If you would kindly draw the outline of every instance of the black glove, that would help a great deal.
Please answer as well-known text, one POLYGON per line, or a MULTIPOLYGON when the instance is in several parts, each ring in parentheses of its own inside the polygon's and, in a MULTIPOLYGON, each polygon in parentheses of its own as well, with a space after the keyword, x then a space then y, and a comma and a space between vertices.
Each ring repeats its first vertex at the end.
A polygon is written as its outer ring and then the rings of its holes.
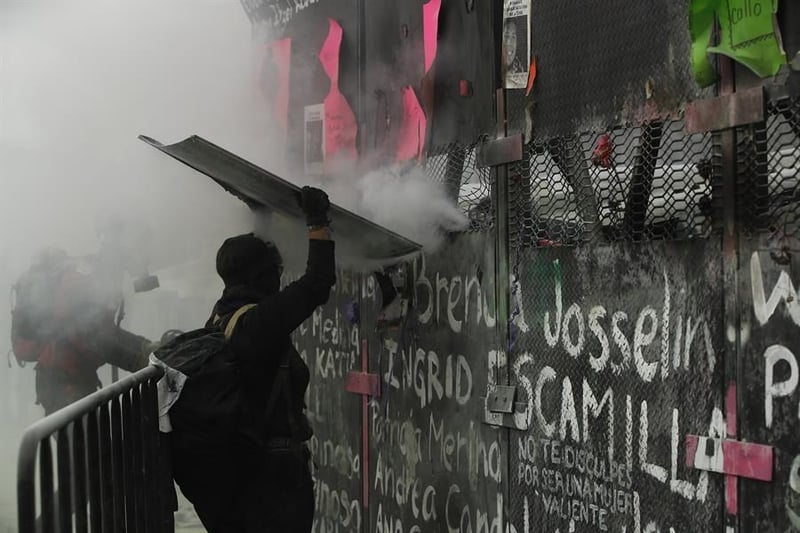
POLYGON ((299 200, 300 205, 306 217, 306 222, 308 226, 326 226, 330 224, 328 214, 330 206, 330 202, 326 193, 319 189, 307 186, 302 188, 299 200))

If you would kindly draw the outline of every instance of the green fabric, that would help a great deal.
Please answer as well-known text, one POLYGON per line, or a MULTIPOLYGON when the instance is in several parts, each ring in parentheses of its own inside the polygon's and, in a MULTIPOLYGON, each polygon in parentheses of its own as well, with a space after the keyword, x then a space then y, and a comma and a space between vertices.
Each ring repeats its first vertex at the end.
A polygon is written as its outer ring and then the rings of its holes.
POLYGON ((692 41, 691 55, 692 67, 695 79, 700 87, 706 87, 712 85, 717 79, 716 73, 709 60, 708 51, 711 41, 716 13, 722 0, 692 0, 690 7, 690 33, 692 41))
POLYGON ((716 81, 717 75, 709 59, 709 52, 725 55, 744 65, 761 77, 767 77, 775 75, 782 65, 786 63, 786 56, 781 44, 775 18, 778 8, 778 0, 691 0, 689 8, 689 28, 692 41, 691 58, 693 73, 698 84, 702 87, 707 87, 716 81), (720 43, 716 46, 710 46, 714 27, 715 20, 719 20, 720 34, 720 43))
POLYGON ((778 9, 778 0, 724 0, 719 11, 719 19, 721 31, 720 45, 709 48, 710 52, 723 54, 746 66, 761 77, 775 76, 782 65, 786 63, 786 56, 782 48, 776 29, 775 17, 778 9))

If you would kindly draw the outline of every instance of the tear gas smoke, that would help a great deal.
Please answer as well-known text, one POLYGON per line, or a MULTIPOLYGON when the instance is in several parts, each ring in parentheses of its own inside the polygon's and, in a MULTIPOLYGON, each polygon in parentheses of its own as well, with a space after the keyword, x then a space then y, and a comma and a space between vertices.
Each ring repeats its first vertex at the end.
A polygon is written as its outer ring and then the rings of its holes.
MULTIPOLYGON (((214 252, 225 237, 252 230, 256 222, 246 206, 211 181, 136 140, 140 133, 171 143, 196 133, 301 185, 311 182, 285 168, 279 142, 271 131, 268 103, 253 91, 252 76, 255 55, 250 25, 238 1, 228 0, 187 1, 123 0, 13 1, 0 3, 0 208, 0 286, 9 288, 43 246, 56 246, 77 257, 97 252, 110 216, 125 219, 132 236, 122 248, 161 277, 161 288, 151 293, 126 296, 128 316, 122 326, 154 339, 168 328, 190 329, 202 324, 222 287, 214 272, 214 252)), ((443 231, 464 227, 466 221, 440 188, 427 180, 420 169, 401 176, 392 169, 324 182, 333 201, 416 241, 431 250, 441 243, 443 231)), ((4 430, 1 446, 0 529, 14 528, 14 462, 20 430, 42 414, 34 404, 33 371, 9 367, 1 373, 5 395, 0 414, 4 430)), ((267 237, 277 241, 285 255, 303 256, 306 248, 301 227, 297 239, 291 230, 280 234, 270 222, 267 237)), ((340 266, 371 268, 348 250, 355 236, 338 234, 340 266)), ((9 308, 0 304, 0 332, 10 330, 9 308)), ((10 349, 9 335, 0 333, 0 349, 10 349)))
MULTIPOLYGON (((467 218, 447 195, 444 188, 432 182, 422 169, 415 167, 410 169, 388 166, 383 168, 360 175, 341 172, 333 179, 306 178, 305 184, 321 187, 328 192, 331 201, 419 244, 428 252, 434 251, 442 245, 447 232, 464 230, 468 222, 467 218)), ((256 217, 256 233, 264 238, 274 241, 281 251, 288 268, 295 271, 304 268, 306 248, 296 244, 304 241, 306 229, 302 221, 286 219, 276 214, 258 213, 256 217)), ((359 253, 358 241, 361 235, 349 235, 337 232, 333 227, 337 250, 337 261, 340 267, 360 272, 370 272, 396 260, 369 260, 359 253)))
MULTIPOLYGON (((96 247, 103 219, 99 214, 122 213, 133 226, 148 226, 152 236, 135 249, 136 255, 151 263, 150 270, 209 258, 204 274, 213 274, 213 252, 225 236, 253 228, 254 220, 243 205, 207 179, 136 140, 140 132, 170 143, 196 133, 301 185, 315 181, 287 168, 269 118, 269 104, 253 90, 252 77, 255 53, 248 21, 238 3, 222 0, 197 3, 180 0, 169 2, 106 2, 86 0, 63 2, 11 3, 3 8, 2 126, 0 130, 0 158, 4 180, 0 208, 13 228, 2 240, 4 262, 10 272, 21 272, 36 250, 45 245, 57 245, 76 255, 91 253, 96 247)), ((360 176, 345 170, 323 184, 333 201, 422 244, 430 252, 441 243, 444 231, 463 228, 467 221, 440 188, 417 169, 401 177, 391 168, 360 176)), ((348 253, 348 242, 359 236, 336 234, 341 247, 340 266, 362 268, 363 259, 348 253)), ((285 247, 299 244, 304 254, 304 243, 269 234, 285 247)))

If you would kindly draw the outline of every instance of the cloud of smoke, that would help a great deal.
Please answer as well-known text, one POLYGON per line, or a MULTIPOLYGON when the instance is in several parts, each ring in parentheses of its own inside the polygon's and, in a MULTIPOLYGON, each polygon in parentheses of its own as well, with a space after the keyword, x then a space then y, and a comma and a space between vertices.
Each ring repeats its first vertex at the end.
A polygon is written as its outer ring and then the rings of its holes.
MULTIPOLYGON (((464 230, 468 223, 467 218, 447 194, 444 188, 430 180, 423 170, 417 167, 407 168, 388 166, 360 175, 348 172, 346 166, 341 166, 334 178, 319 179, 314 177, 301 180, 288 178, 298 185, 306 184, 320 187, 327 191, 332 202, 419 244, 427 252, 435 251, 442 245, 447 232, 464 230)), ((293 270, 302 269, 305 263, 304 224, 298 220, 288 220, 277 214, 258 214, 257 234, 276 243, 281 250, 288 268, 293 270)), ((334 238, 337 244, 337 262, 339 266, 357 272, 370 272, 387 264, 396 263, 397 259, 367 259, 361 251, 360 235, 350 235, 338 232, 334 226, 334 238)))
MULTIPOLYGON (((132 254, 150 259, 152 269, 173 265, 161 275, 162 289, 127 299, 128 316, 122 326, 156 339, 167 328, 200 326, 221 287, 214 275, 214 252, 225 236, 250 229, 249 210, 209 180, 165 158, 135 138, 141 132, 164 138, 181 138, 191 132, 201 133, 217 142, 254 152, 256 145, 270 146, 255 120, 258 102, 250 95, 250 24, 236 1, 56 1, 0 2, 0 214, 0 290, 7 290, 42 247, 52 245, 79 257, 97 252, 111 215, 133 221, 133 234, 148 237, 131 239, 132 254), (191 268, 180 268, 180 263, 191 261, 191 268)), ((0 529, 15 528, 14 460, 22 428, 43 414, 35 401, 32 367, 21 368, 13 364, 0 370, 4 400, 0 404, 0 423, 5 429, 0 441, 2 484, 0 488, 0 529)), ((10 350, 10 310, 4 297, 0 301, 0 349, 5 355, 10 350)), ((108 384, 107 370, 101 377, 108 384)))
MULTIPOLYGON (((188 1, 124 0, 16 1, 0 3, 0 174, 2 178, 0 241, 0 287, 9 287, 43 246, 56 246, 75 256, 95 253, 112 219, 126 220, 134 236, 126 250, 159 274, 162 288, 144 295, 128 295, 126 327, 155 339, 167 328, 194 328, 201 324, 222 286, 214 274, 214 253, 225 237, 250 230, 258 223, 244 205, 208 179, 136 140, 142 133, 169 144, 195 133, 300 185, 315 182, 285 168, 281 142, 273 134, 269 103, 253 89, 253 66, 256 55, 250 25, 239 3, 233 0, 188 1)), ((352 169, 322 183, 334 202, 434 250, 442 241, 445 231, 462 228, 467 223, 440 186, 430 182, 419 168, 406 172, 388 168, 363 175, 352 169)), ((13 368, 1 374, 9 399, 1 416, 13 427, 21 427, 41 415, 32 404, 33 372, 13 368)), ((266 224, 287 255, 303 255, 305 248, 301 221, 282 221, 285 232, 275 230, 280 224, 266 224)), ((369 268, 355 252, 358 235, 338 235, 341 266, 369 268)), ((9 330, 9 311, 0 304, 0 332, 9 330)), ((4 488, 0 500, 0 516, 5 516, 8 497, 4 488)), ((8 336, 0 334, 0 350, 10 349, 8 336)))

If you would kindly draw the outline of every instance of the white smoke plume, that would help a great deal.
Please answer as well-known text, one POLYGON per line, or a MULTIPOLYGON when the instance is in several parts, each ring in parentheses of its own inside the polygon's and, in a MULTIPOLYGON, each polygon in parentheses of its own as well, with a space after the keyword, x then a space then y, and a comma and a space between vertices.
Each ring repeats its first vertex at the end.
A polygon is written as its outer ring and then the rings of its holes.
MULTIPOLYGON (((6 0, 0 5, 0 292, 11 285, 44 246, 56 246, 75 256, 95 253, 111 218, 120 216, 132 223, 141 237, 131 251, 150 262, 150 269, 161 277, 161 288, 151 293, 126 296, 128 315, 122 326, 154 339, 168 328, 191 329, 202 324, 222 287, 214 272, 215 250, 226 236, 253 230, 254 218, 244 204, 201 175, 136 140, 141 133, 171 144, 194 133, 278 173, 285 169, 280 148, 270 129, 269 105, 253 91, 252 77, 254 54, 250 24, 236 0, 6 0)), ((401 176, 389 169, 325 183, 332 200, 433 250, 442 242, 445 231, 462 228, 466 221, 438 185, 429 182, 420 169, 401 176)), ((0 371, 2 383, 0 458, 0 531, 15 529, 14 462, 21 429, 42 415, 34 401, 32 369, 9 364, 0 371)), ((9 352, 10 309, 0 302, 0 351, 9 352)), ((358 258, 348 255, 348 242, 358 236, 335 235, 343 243, 341 263, 359 265, 358 258)), ((301 234, 297 239, 282 239, 285 246, 301 243, 294 252, 306 250, 301 234)), ((294 171, 284 177, 298 184, 313 183, 294 171)))

